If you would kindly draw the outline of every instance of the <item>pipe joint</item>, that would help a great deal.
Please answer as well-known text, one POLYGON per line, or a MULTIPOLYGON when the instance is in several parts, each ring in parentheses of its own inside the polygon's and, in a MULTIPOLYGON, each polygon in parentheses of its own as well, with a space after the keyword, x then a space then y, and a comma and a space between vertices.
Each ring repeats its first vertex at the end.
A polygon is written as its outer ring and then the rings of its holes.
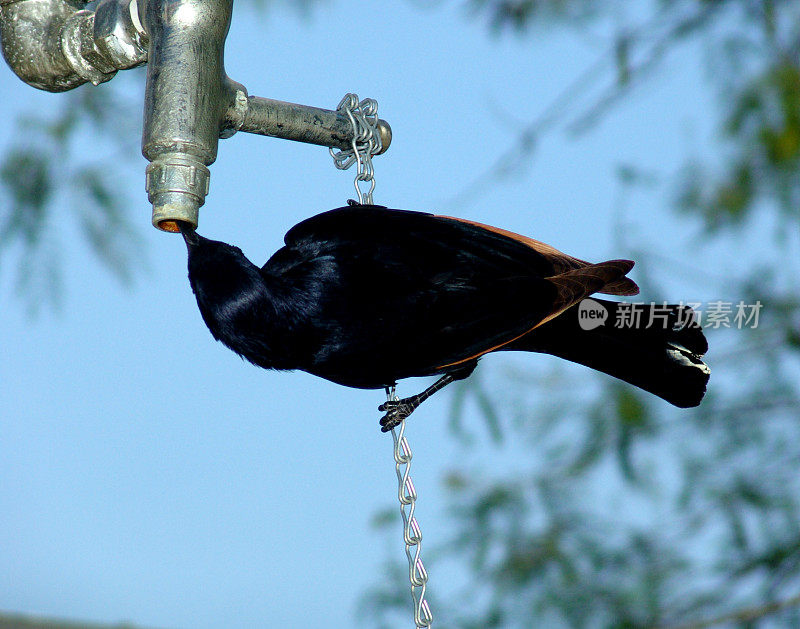
POLYGON ((95 13, 87 10, 82 10, 75 13, 67 19, 62 32, 61 47, 64 56, 74 72, 84 80, 96 85, 109 80, 116 74, 116 69, 102 54, 95 46, 93 36, 95 17, 95 13))
POLYGON ((219 136, 222 140, 231 137, 237 132, 243 128, 247 115, 249 106, 247 89, 242 85, 226 76, 224 80, 224 88, 226 95, 226 103, 223 113, 219 136))
POLYGON ((0 38, 5 59, 13 71, 25 82, 40 89, 53 92, 67 91, 88 81, 96 85, 113 77, 116 71, 133 67, 146 62, 147 54, 146 35, 138 19, 137 0, 101 0, 96 11, 85 10, 81 0, 0 0, 0 38))
POLYGON ((139 19, 139 9, 137 0, 101 0, 96 9, 92 37, 95 51, 101 56, 103 60, 111 63, 116 70, 129 69, 146 63, 149 39, 145 30, 139 19))
POLYGON ((146 187, 149 201, 153 204, 152 225, 164 231, 179 232, 177 221, 185 222, 196 228, 198 224, 199 207, 202 206, 209 191, 210 173, 207 167, 194 156, 184 153, 166 153, 160 155, 147 166, 146 173, 146 187))

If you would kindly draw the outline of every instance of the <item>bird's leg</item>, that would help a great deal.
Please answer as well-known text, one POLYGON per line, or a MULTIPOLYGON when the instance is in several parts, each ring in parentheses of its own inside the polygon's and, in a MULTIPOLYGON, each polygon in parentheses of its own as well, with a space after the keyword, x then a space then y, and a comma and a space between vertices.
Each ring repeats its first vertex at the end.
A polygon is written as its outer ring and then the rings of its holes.
POLYGON ((421 403, 452 382, 468 377, 477 365, 477 360, 473 363, 469 363, 462 368, 444 375, 419 394, 403 399, 385 402, 379 406, 378 411, 387 411, 380 421, 381 432, 388 432, 398 425, 414 411, 421 403))
POLYGON ((448 374, 443 376, 422 392, 416 395, 398 400, 388 401, 380 405, 378 411, 387 411, 383 418, 381 418, 380 423, 382 432, 388 432, 397 426, 415 410, 418 406, 432 395, 455 380, 452 375, 448 374))

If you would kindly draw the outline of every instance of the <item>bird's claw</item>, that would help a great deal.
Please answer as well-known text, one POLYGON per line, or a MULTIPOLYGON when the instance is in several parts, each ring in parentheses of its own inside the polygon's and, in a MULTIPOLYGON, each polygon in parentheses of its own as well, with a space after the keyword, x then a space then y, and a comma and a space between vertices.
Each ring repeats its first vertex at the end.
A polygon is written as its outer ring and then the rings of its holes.
POLYGON ((386 401, 378 407, 378 410, 387 412, 380 420, 381 432, 387 432, 393 429, 397 426, 413 412, 414 407, 403 400, 386 401))

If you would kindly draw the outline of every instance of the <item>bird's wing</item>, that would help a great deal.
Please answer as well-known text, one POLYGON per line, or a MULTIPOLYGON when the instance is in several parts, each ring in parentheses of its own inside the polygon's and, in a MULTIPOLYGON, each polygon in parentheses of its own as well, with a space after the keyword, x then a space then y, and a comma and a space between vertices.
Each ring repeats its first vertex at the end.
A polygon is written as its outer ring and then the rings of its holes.
MULTIPOLYGON (((546 257, 552 263, 554 272, 558 274, 591 266, 591 263, 570 256, 543 242, 500 228, 469 220, 446 216, 439 216, 442 218, 473 226, 478 229, 495 233, 523 244, 546 257)), ((613 281, 610 281, 595 291, 607 294, 625 296, 635 295, 639 293, 639 288, 634 282, 625 276, 613 281)))
POLYGON ((314 301, 319 312, 315 329, 327 328, 322 356, 329 363, 315 368, 317 374, 347 384, 345 376, 354 373, 360 364, 375 366, 377 354, 385 354, 397 378, 445 370, 503 346, 558 314, 587 295, 619 282, 631 266, 608 268, 579 261, 541 243, 468 222, 416 212, 393 210, 375 206, 355 206, 337 209, 313 217, 292 228, 285 237, 286 247, 275 254, 266 264, 263 271, 293 278, 320 278, 314 301))
MULTIPOLYGON (((544 276, 551 276, 590 266, 588 262, 568 255, 545 243, 504 229, 464 219, 421 212, 389 209, 383 206, 356 205, 339 208, 325 212, 300 222, 286 233, 285 242, 289 247, 309 239, 320 240, 339 236, 345 231, 355 234, 368 234, 376 230, 397 229, 406 230, 415 228, 430 231, 433 238, 438 232, 444 237, 452 239, 460 233, 459 241, 467 240, 503 252, 507 255, 524 260, 544 276)), ((606 284, 598 292, 615 295, 637 295, 640 289, 630 278, 622 277, 606 284)))

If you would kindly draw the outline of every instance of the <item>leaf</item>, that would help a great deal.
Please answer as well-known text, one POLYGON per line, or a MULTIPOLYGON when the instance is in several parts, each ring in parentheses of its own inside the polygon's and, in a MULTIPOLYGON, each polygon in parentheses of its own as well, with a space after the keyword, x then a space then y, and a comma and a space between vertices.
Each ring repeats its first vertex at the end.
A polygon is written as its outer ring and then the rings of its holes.
POLYGON ((0 181, 11 198, 8 211, 0 227, 0 244, 5 245, 10 241, 20 239, 29 246, 36 245, 40 239, 47 214, 48 204, 52 196, 52 166, 48 155, 33 149, 16 148, 7 154, 0 165, 0 181))
POLYGON ((630 36, 626 33, 619 33, 615 40, 614 53, 617 72, 617 81, 618 85, 623 86, 629 83, 631 78, 630 55, 630 36))
POLYGON ((490 435, 495 444, 501 443, 503 436, 500 418, 494 403, 491 398, 483 387, 480 382, 471 390, 475 396, 478 406, 486 423, 490 435))
POLYGON ((394 526, 397 521, 401 518, 397 508, 387 508, 373 514, 371 521, 372 528, 377 529, 385 529, 391 526, 394 526))
POLYGON ((628 481, 637 482, 638 478, 632 460, 632 448, 637 437, 644 434, 650 434, 652 430, 647 409, 640 397, 632 388, 621 385, 617 385, 612 388, 612 393, 614 397, 613 406, 615 410, 617 426, 617 459, 624 476, 628 481))

